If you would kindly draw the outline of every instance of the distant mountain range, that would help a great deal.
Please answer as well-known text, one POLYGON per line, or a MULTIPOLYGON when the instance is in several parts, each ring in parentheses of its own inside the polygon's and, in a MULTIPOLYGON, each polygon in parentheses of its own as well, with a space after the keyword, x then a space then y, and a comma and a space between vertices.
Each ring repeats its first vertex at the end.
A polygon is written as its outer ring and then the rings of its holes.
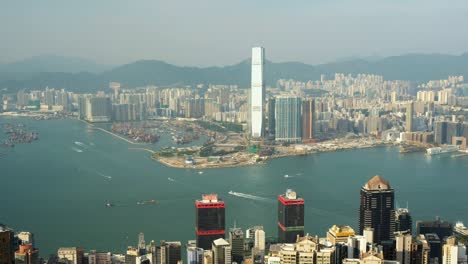
MULTIPOLYGON (((76 58, 52 57, 46 56, 9 64, 0 65, 0 91, 14 92, 20 89, 42 89, 46 87, 65 88, 72 91, 89 92, 100 90, 106 90, 110 81, 121 82, 123 87, 135 87, 148 85, 169 86, 200 84, 236 84, 242 87, 250 87, 250 59, 245 60, 237 64, 223 67, 183 67, 156 60, 142 60, 132 63, 112 68, 76 58)), ((333 78, 334 73, 349 73, 353 74, 364 73, 383 75, 386 80, 399 80, 422 81, 447 78, 448 75, 463 75, 468 77, 468 53, 459 56, 438 54, 411 54, 372 60, 354 59, 318 65, 310 65, 298 62, 289 62, 275 63, 267 60, 265 67, 265 75, 266 83, 274 86, 278 79, 293 79, 304 81, 320 79, 320 75, 324 74, 329 78, 333 78)))
POLYGON ((52 72, 56 72, 77 73, 82 72, 99 73, 114 68, 111 66, 101 65, 96 63, 89 60, 84 59, 76 57, 66 57, 51 55, 42 55, 40 56, 36 56, 23 60, 15 62, 4 64, 0 64, 0 72, 21 73, 29 73, 52 72))

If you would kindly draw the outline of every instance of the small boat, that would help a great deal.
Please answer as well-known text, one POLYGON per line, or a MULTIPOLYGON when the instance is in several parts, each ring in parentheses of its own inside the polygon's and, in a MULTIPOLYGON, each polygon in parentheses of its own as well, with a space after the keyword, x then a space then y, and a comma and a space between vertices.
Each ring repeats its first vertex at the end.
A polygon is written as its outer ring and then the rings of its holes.
POLYGON ((113 207, 114 205, 112 203, 108 202, 106 203, 106 207, 113 207))
POLYGON ((199 171, 198 174, 201 174, 199 175, 203 174, 203 171, 199 171))
POLYGON ((176 181, 172 178, 168 177, 168 180, 172 182, 174 182, 176 181))
POLYGON ((287 174, 283 176, 285 177, 283 178, 289 178, 289 175, 287 174))

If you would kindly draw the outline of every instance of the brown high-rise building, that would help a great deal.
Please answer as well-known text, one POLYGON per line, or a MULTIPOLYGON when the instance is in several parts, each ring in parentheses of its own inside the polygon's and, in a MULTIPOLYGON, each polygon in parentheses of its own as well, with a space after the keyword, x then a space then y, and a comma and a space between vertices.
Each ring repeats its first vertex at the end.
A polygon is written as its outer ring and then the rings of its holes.
POLYGON ((302 129, 303 127, 302 136, 302 140, 305 142, 311 141, 314 137, 314 128, 313 123, 314 123, 315 101, 310 98, 305 100, 302 103, 302 129))
POLYGON ((4 226, 0 224, 0 264, 13 264, 14 262, 14 235, 13 231, 8 229, 4 226))
POLYGON ((362 235, 365 228, 374 228, 374 237, 373 242, 379 244, 383 241, 391 240, 394 237, 395 227, 394 191, 386 180, 380 176, 374 176, 361 188, 359 216, 359 233, 362 235))

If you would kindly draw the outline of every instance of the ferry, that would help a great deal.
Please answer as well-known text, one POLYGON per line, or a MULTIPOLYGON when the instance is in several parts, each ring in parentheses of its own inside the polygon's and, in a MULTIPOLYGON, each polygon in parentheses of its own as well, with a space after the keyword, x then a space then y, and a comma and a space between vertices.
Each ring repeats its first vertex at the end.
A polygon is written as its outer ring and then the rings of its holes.
POLYGON ((453 230, 455 234, 465 237, 468 237, 468 228, 464 226, 465 225, 461 222, 457 222, 455 225, 454 230, 453 230))
POLYGON ((454 152, 459 151, 459 146, 455 145, 448 145, 441 147, 437 147, 429 148, 426 150, 426 154, 429 155, 436 155, 441 154, 454 152))

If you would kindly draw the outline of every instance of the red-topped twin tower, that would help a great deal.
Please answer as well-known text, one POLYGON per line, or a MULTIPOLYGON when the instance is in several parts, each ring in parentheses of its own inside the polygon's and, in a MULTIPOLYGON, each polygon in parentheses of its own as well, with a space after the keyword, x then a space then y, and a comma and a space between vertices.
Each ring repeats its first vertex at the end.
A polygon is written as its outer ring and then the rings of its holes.
POLYGON ((195 228, 197 240, 197 247, 202 248, 206 250, 211 250, 213 241, 219 238, 225 238, 225 205, 224 201, 219 200, 217 194, 203 194, 201 200, 195 200, 196 212, 196 228, 195 228))
POLYGON ((278 238, 279 242, 284 243, 295 243, 298 235, 303 238, 304 234, 304 199, 296 196, 298 195, 292 190, 288 189, 285 194, 278 196, 278 238))

